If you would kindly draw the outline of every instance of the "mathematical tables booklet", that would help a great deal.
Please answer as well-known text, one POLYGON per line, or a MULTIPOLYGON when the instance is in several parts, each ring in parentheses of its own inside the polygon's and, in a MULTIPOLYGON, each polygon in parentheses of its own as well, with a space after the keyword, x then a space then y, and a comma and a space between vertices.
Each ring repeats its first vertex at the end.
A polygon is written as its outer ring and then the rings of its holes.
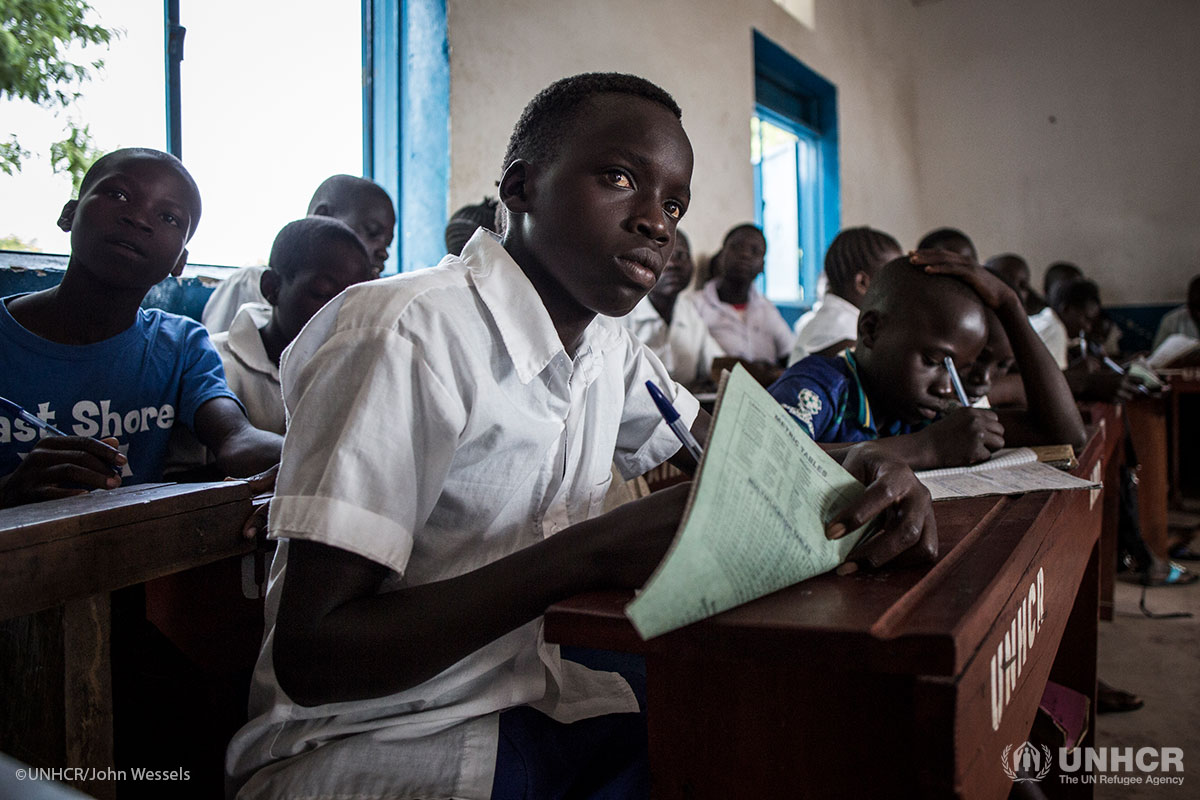
POLYGON ((865 532, 866 526, 833 542, 825 538, 825 529, 834 515, 863 493, 864 487, 811 440, 780 405, 740 365, 723 378, 711 431, 680 528, 666 556, 637 597, 626 608, 627 615, 644 640, 657 636, 832 569, 841 564, 865 532))

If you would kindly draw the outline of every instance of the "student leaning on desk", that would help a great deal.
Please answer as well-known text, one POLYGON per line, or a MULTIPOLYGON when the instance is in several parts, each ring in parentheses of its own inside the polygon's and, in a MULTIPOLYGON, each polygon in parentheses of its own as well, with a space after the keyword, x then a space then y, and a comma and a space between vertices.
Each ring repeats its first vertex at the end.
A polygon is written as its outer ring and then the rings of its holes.
POLYGON ((166 276, 180 274, 187 258, 186 244, 197 227, 201 208, 199 191, 187 170, 174 157, 156 150, 132 148, 112 152, 97 161, 83 178, 79 198, 64 205, 58 226, 71 234, 71 255, 61 284, 43 291, 4 298, 0 305, 0 394, 70 435, 48 436, 25 421, 0 414, 0 506, 9 506, 159 479, 172 426, 179 423, 191 428, 228 475, 248 476, 278 463, 282 437, 253 427, 225 381, 221 363, 201 324, 175 314, 139 308, 148 291, 166 276))

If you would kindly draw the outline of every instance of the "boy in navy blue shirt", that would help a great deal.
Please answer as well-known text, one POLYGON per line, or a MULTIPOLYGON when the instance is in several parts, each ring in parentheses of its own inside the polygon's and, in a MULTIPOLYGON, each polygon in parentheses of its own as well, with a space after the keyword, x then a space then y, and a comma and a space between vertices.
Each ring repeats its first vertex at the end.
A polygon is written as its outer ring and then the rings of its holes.
POLYGON ((770 390, 809 435, 825 445, 888 438, 881 446, 916 470, 981 462, 1006 443, 1019 444, 1068 442, 1080 447, 1084 431, 1064 380, 1030 326, 1017 296, 1009 287, 968 258, 943 251, 921 251, 916 255, 895 259, 879 270, 864 300, 856 346, 834 357, 811 356, 790 367, 770 390), (949 357, 961 374, 971 374, 986 350, 993 359, 989 346, 1013 352, 1031 380, 1030 411, 1006 412, 1005 424, 994 410, 959 406, 945 359, 949 357))
POLYGON ((171 155, 155 150, 137 148, 114 151, 95 162, 82 181, 79 198, 65 204, 58 225, 71 233, 72 251, 64 279, 53 288, 0 301, 0 393, 64 432, 66 437, 49 436, 18 419, 0 418, 0 507, 159 479, 172 425, 186 424, 213 453, 226 475, 249 476, 278 462, 282 437, 253 428, 225 381, 220 361, 203 327, 192 319, 139 307, 149 289, 169 275, 180 275, 186 260, 186 245, 197 225, 201 208, 198 188, 182 164, 171 155))

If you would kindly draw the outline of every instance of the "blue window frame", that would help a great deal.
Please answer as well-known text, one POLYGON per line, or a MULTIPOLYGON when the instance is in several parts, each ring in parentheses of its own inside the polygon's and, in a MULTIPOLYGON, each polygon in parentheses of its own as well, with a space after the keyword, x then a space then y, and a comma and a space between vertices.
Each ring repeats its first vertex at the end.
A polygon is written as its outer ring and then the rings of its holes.
POLYGON ((814 302, 824 253, 840 227, 840 205, 836 87, 755 30, 754 36, 756 110, 751 122, 751 158, 754 168, 756 220, 763 229, 768 242, 767 263, 760 289, 792 321, 814 302))
MULTIPOLYGON (((392 254, 385 272, 406 271, 437 263, 444 254, 443 231, 446 224, 449 170, 449 66, 445 0, 362 0, 362 51, 363 175, 382 185, 397 204, 397 226, 392 254)), ((183 59, 184 28, 180 26, 180 0, 164 0, 167 137, 169 151, 182 158, 180 63, 183 59)))

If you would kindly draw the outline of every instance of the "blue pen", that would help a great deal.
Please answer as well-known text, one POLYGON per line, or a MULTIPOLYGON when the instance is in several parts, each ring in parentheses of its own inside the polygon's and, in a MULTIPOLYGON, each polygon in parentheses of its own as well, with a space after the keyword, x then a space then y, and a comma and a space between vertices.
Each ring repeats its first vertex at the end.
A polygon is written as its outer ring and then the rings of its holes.
POLYGON ((699 463, 701 459, 702 449, 690 431, 680 420, 680 415, 671 403, 658 387, 652 381, 646 380, 646 386, 651 396, 667 424, 681 442, 690 455, 699 463))
POLYGON ((14 402, 3 397, 0 397, 0 407, 2 407, 10 413, 29 423, 37 428, 47 431, 57 436, 69 436, 54 426, 42 420, 14 402))
MULTIPOLYGON (((56 436, 65 437, 70 435, 51 424, 42 420, 16 403, 0 395, 0 408, 38 428, 46 431, 56 436)), ((121 475, 121 467, 115 465, 111 467, 116 475, 121 475)))
POLYGON ((945 366, 951 378, 952 384, 960 402, 963 407, 970 407, 970 403, 960 379, 951 356, 945 356, 944 361, 945 366))

